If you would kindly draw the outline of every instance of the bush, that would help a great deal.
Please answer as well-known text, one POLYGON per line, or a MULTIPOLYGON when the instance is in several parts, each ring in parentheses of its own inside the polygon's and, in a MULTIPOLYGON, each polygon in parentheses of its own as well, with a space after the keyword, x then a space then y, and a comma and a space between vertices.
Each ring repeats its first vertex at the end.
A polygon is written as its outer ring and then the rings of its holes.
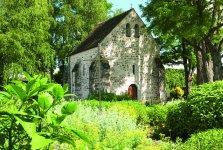
POLYGON ((223 148, 223 142, 222 144, 223 134, 223 129, 218 129, 220 130, 214 129, 216 130, 211 130, 204 132, 203 132, 193 135, 192 136, 189 140, 184 143, 186 144, 183 144, 182 149, 187 150, 187 149, 200 150, 219 150, 223 148))
POLYGON ((192 92, 187 102, 184 102, 179 105, 168 112, 167 119, 166 127, 168 131, 167 135, 171 136, 172 139, 176 139, 176 137, 179 137, 185 139, 189 137, 192 134, 196 132, 203 131, 209 129, 218 128, 222 128, 223 126, 223 81, 219 81, 214 83, 206 84, 193 88, 192 92))
POLYGON ((177 99, 182 98, 184 94, 184 90, 180 87, 176 87, 171 91, 170 96, 172 98, 176 98, 177 99))
MULTIPOLYGON (((92 149, 133 149, 139 147, 143 145, 149 145, 149 142, 147 138, 147 133, 145 129, 137 124, 136 120, 132 119, 128 114, 120 112, 115 109, 97 108, 84 105, 82 101, 79 105, 78 110, 71 116, 67 117, 64 123, 72 127, 72 126, 79 130, 83 130, 91 140, 92 145, 92 149)), ((86 149, 85 144, 82 140, 75 140, 75 145, 77 145, 76 149, 86 149)))
POLYGON ((120 113, 124 114, 128 114, 131 118, 136 120, 138 124, 145 124, 148 122, 147 111, 147 107, 143 104, 137 101, 131 101, 133 100, 125 101, 121 101, 109 102, 105 101, 91 100, 85 100, 87 101, 82 101, 81 103, 86 106, 91 106, 89 107, 98 109, 97 108, 109 110, 108 109, 115 111, 114 110, 120 113))
POLYGON ((176 144, 171 143, 164 145, 163 149, 168 150, 204 150, 219 150, 223 148, 223 142, 222 144, 223 134, 223 129, 213 129, 204 132, 196 133, 198 134, 194 134, 184 143, 180 142, 174 143, 176 144))
POLYGON ((162 138, 162 134, 164 134, 166 129, 165 126, 166 126, 166 122, 167 114, 172 108, 177 106, 177 105, 182 102, 178 100, 178 101, 169 102, 164 105, 160 104, 149 106, 147 109, 148 117, 148 121, 149 125, 153 127, 153 130, 151 134, 151 137, 155 139, 160 139, 162 138))

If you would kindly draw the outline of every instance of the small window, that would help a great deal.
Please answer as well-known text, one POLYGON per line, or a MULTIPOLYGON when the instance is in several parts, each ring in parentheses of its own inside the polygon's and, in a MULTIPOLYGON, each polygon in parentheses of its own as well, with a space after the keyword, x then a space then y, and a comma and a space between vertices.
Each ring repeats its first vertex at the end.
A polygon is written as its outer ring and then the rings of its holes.
POLYGON ((83 76, 85 76, 85 65, 83 65, 83 76))
POLYGON ((127 25, 126 23, 126 35, 127 37, 131 37, 131 30, 129 22, 127 25))
POLYGON ((139 33, 139 25, 137 23, 134 28, 135 32, 134 36, 137 38, 139 38, 140 34, 139 33))
POLYGON ((134 74, 135 76, 135 69, 136 69, 134 64, 132 67, 133 76, 134 74))

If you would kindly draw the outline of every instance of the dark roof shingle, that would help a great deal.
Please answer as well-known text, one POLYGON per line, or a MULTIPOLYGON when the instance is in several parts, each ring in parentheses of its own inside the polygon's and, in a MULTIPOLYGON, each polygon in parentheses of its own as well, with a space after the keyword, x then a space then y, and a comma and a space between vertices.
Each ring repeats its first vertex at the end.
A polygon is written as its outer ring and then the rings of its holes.
POLYGON ((74 51, 71 55, 72 55, 88 50, 98 46, 99 43, 115 28, 129 13, 132 9, 131 9, 127 11, 108 20, 99 24, 87 37, 84 41, 81 42, 81 43, 74 51))

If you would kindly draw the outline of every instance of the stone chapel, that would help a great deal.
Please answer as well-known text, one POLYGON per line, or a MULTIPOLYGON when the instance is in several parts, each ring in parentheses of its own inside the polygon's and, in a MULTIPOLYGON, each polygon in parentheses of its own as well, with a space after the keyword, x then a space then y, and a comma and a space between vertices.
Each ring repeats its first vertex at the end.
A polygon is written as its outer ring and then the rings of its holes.
POLYGON ((133 8, 123 13, 97 25, 93 31, 89 35, 74 51, 69 58, 69 67, 71 92, 75 94, 82 99, 87 98, 91 93, 99 90, 102 91, 114 93, 118 95, 128 93, 133 99, 146 100, 151 100, 152 103, 156 102, 160 102, 165 99, 164 84, 164 70, 159 60, 159 49, 153 38, 146 33, 145 24, 133 8))

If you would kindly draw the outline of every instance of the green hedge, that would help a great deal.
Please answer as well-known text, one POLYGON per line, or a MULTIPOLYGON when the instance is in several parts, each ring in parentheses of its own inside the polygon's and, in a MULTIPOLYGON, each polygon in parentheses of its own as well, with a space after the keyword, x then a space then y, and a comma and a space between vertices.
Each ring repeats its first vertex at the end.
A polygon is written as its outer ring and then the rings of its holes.
POLYGON ((223 137, 223 129, 219 130, 218 130, 214 129, 216 130, 211 130, 204 132, 199 133, 194 135, 183 144, 182 149, 185 150, 191 149, 196 150, 218 150, 223 149, 223 141, 222 143, 223 137))
POLYGON ((147 110, 148 122, 150 126, 151 126, 153 130, 151 134, 151 137, 154 139, 161 139, 162 134, 165 133, 166 127, 166 120, 168 112, 175 107, 176 107, 182 102, 179 100, 177 101, 169 102, 164 105, 160 104, 149 106, 148 106, 147 110))
POLYGON ((203 131, 208 129, 219 128, 223 128, 223 81, 207 84, 205 84, 192 89, 192 93, 187 101, 180 104, 169 111, 167 115, 166 126, 166 135, 171 136, 172 140, 178 137, 185 139, 189 137, 192 134, 196 132, 203 131))

